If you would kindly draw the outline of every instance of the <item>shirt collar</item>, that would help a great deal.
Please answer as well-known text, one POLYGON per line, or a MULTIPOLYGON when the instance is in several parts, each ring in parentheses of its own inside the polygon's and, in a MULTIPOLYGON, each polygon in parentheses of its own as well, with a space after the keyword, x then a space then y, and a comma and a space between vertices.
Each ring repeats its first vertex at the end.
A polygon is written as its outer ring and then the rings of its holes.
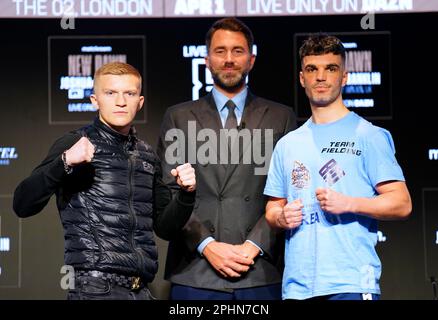
MULTIPOLYGON (((231 100, 235 103, 236 107, 240 113, 242 113, 245 106, 245 103, 248 91, 247 87, 245 86, 243 90, 233 97, 231 100)), ((212 92, 215 103, 217 108, 220 113, 224 107, 225 109, 225 103, 230 99, 213 87, 212 92)))

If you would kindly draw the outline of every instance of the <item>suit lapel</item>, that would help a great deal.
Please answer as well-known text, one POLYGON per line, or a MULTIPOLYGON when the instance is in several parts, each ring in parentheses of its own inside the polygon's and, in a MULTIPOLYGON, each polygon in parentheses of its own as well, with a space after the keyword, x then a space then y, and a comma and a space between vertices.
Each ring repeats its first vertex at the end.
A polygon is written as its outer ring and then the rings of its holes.
POLYGON ((193 113, 195 117, 198 121, 199 126, 203 128, 208 128, 213 129, 219 136, 219 131, 222 127, 222 125, 219 113, 218 113, 214 99, 211 93, 210 93, 200 100, 200 104, 195 105, 191 108, 191 112, 193 113))
MULTIPOLYGON (((248 94, 246 99, 244 111, 240 125, 250 130, 251 134, 251 138, 249 143, 243 144, 241 149, 236 142, 233 147, 234 150, 239 147, 239 164, 242 160, 243 155, 245 151, 252 143, 253 135, 252 136, 253 129, 259 128, 264 115, 267 110, 267 105, 261 104, 257 102, 260 101, 254 98, 257 98, 248 91, 248 94)), ((238 164, 230 164, 226 166, 225 177, 222 184, 221 191, 223 191, 230 179, 232 175, 238 166, 238 164)))
POLYGON ((243 115, 242 120, 245 124, 245 127, 251 130, 259 128, 264 115, 267 110, 268 106, 259 102, 254 95, 249 92, 246 100, 246 104, 243 115))
MULTIPOLYGON (((199 100, 200 104, 196 104, 191 108, 191 112, 197 120, 197 123, 200 127, 197 131, 200 129, 211 129, 215 131, 217 139, 217 145, 219 145, 220 137, 220 131, 222 128, 222 123, 212 94, 210 93, 199 100)), ((217 160, 218 165, 210 165, 212 169, 217 171, 216 175, 221 181, 224 176, 226 168, 219 164, 219 154, 215 147, 213 151, 217 160)), ((196 148, 196 152, 198 152, 199 144, 196 148)))

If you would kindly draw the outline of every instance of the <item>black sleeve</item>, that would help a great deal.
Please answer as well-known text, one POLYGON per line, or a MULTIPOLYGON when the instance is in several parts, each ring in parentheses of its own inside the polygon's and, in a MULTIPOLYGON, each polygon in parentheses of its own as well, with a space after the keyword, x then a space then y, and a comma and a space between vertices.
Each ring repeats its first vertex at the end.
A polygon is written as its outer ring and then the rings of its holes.
MULTIPOLYGON (((182 192, 176 183, 174 178, 170 173, 171 169, 175 168, 179 164, 168 164, 165 158, 166 148, 173 142, 169 141, 166 141, 165 137, 168 130, 179 128, 174 121, 172 112, 168 109, 165 114, 161 125, 157 148, 157 153, 161 162, 162 176, 163 181, 171 190, 174 195, 182 192)), ((203 225, 196 213, 193 213, 189 218, 187 222, 183 227, 181 231, 187 248, 191 251, 195 251, 200 243, 209 236, 212 236, 211 232, 203 225)), ((180 164, 187 162, 189 161, 186 157, 180 164)), ((179 197, 185 197, 182 193, 179 197)))
POLYGON ((187 192, 181 189, 177 191, 172 192, 171 188, 163 182, 160 165, 158 164, 156 168, 154 187, 154 231, 159 237, 165 240, 170 240, 180 232, 190 217, 195 203, 195 192, 187 192))
POLYGON ((14 211, 18 216, 23 218, 37 214, 42 210, 59 187, 66 175, 61 157, 61 154, 68 149, 80 139, 81 135, 73 133, 68 133, 59 139, 53 144, 44 160, 32 171, 31 175, 20 183, 17 187, 14 193, 13 206, 14 211))

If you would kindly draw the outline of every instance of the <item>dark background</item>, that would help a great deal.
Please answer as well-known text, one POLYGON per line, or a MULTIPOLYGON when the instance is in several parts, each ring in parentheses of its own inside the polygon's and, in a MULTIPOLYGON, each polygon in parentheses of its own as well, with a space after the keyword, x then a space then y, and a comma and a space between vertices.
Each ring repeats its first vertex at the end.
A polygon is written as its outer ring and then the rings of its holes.
MULTIPOLYGON (((78 125, 48 125, 48 77, 47 40, 49 36, 84 35, 142 35, 146 37, 146 71, 144 92, 146 96, 148 122, 137 126, 140 138, 155 146, 159 127, 166 108, 174 104, 191 99, 191 69, 187 58, 182 57, 182 45, 201 45, 206 31, 215 19, 187 18, 183 19, 76 19, 76 30, 62 30, 59 19, 0 20, 0 92, 1 112, 0 147, 16 146, 18 159, 12 159, 10 166, 0 166, 0 214, 12 220, 12 195, 15 188, 45 156, 53 141, 69 130, 75 129, 78 125)), ((423 237, 423 188, 437 188, 437 161, 429 161, 428 148, 437 148, 435 109, 437 105, 437 70, 435 43, 437 36, 436 22, 438 14, 389 14, 376 16, 376 31, 389 31, 391 35, 392 97, 392 120, 372 121, 390 130, 395 141, 397 158, 404 171, 413 202, 413 213, 408 221, 382 222, 379 227, 387 241, 376 244, 383 266, 381 285, 383 299, 433 299, 432 287, 425 273, 425 259, 423 237)), ((39 215, 15 223, 13 228, 21 229, 21 243, 11 233, 11 253, 0 252, 0 265, 3 269, 0 279, 0 299, 63 299, 67 293, 60 288, 60 270, 63 263, 63 233, 53 199, 39 215), (17 287, 4 287, 7 268, 17 287), (10 259, 15 265, 6 264, 10 259)), ((248 84, 257 95, 292 106, 294 102, 294 82, 299 71, 294 69, 293 37, 295 33, 324 31, 329 32, 361 32, 360 16, 336 16, 276 17, 241 18, 253 30, 258 48, 258 56, 248 84)), ((160 251, 160 270, 152 286, 153 292, 160 298, 167 299, 168 283, 162 280, 167 242, 158 240, 160 251)), ((426 207, 430 215, 438 207, 438 197, 429 195, 426 207)), ((7 236, 6 223, 1 236, 7 236)))

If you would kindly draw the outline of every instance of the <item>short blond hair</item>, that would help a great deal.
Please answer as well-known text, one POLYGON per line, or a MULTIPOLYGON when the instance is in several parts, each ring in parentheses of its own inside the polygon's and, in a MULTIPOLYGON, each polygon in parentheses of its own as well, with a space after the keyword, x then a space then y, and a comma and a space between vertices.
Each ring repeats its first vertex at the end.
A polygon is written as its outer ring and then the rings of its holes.
POLYGON ((97 79, 101 76, 106 75, 132 75, 137 77, 140 81, 140 89, 141 91, 142 81, 142 77, 138 70, 136 68, 129 64, 121 62, 113 62, 102 65, 99 69, 98 68, 95 72, 94 77, 94 92, 96 88, 97 79))

